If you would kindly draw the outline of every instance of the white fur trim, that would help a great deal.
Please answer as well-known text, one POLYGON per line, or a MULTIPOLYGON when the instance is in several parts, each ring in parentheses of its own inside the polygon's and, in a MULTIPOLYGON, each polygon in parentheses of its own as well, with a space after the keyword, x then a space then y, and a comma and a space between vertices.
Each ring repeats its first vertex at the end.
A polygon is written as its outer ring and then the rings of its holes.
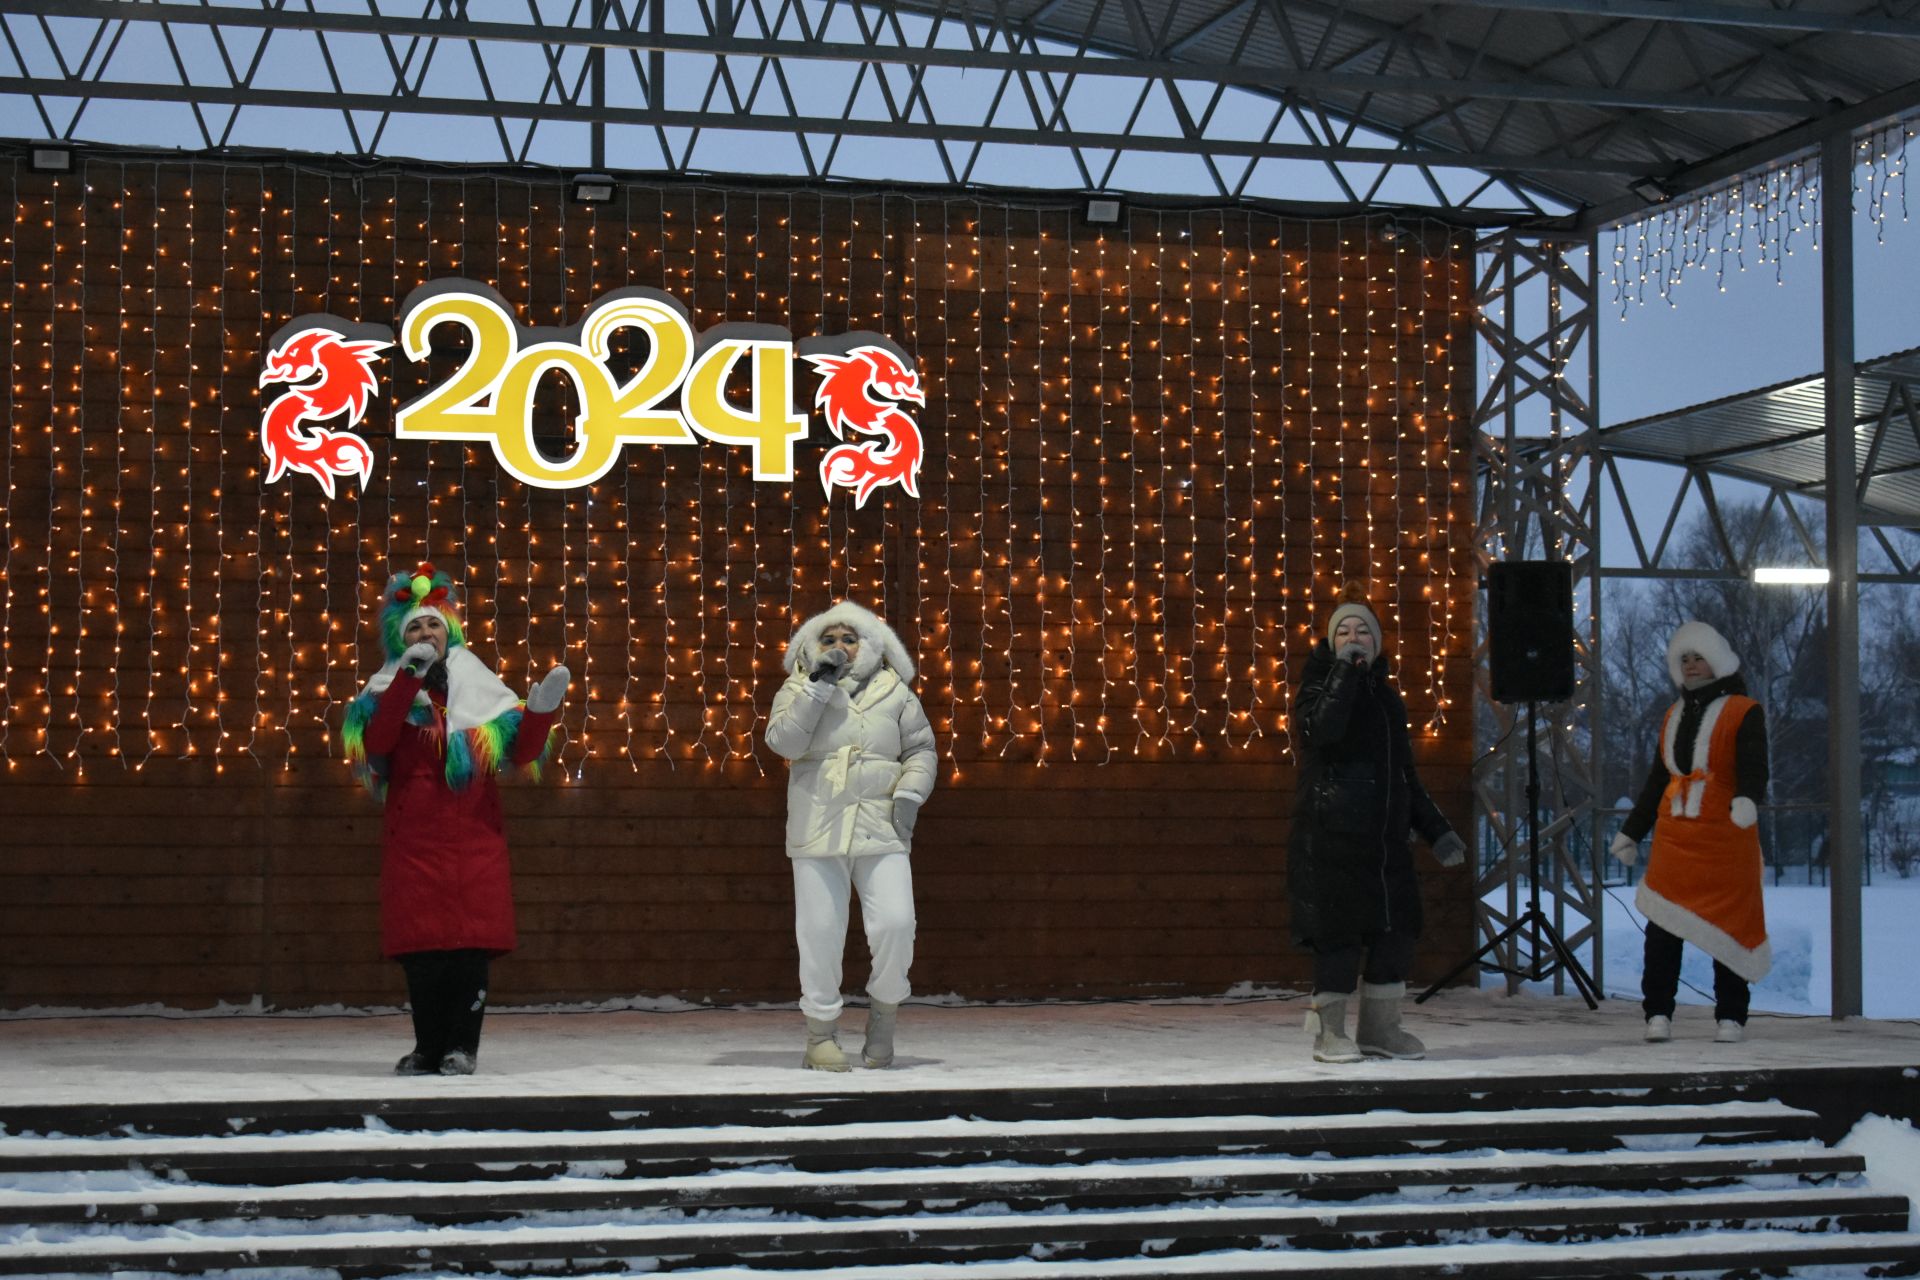
POLYGON ((1740 660, 1724 637, 1707 623, 1689 620, 1676 629, 1669 641, 1667 649, 1667 666, 1674 687, 1685 687, 1680 667, 1680 654, 1690 651, 1697 653, 1706 660, 1717 680, 1735 674, 1740 670, 1740 660))
POLYGON ((810 671, 817 658, 819 637, 831 624, 848 626, 859 636, 860 644, 849 675, 855 683, 862 683, 884 664, 905 681, 915 676, 915 664, 894 631, 874 613, 849 601, 839 601, 825 611, 807 620, 793 635, 785 653, 785 668, 790 671, 810 671))
MULTIPOLYGON (((1692 745, 1691 758, 1686 768, 1681 768, 1674 757, 1679 720, 1684 713, 1684 704, 1677 701, 1669 715, 1663 741, 1663 760, 1670 775, 1679 778, 1709 767, 1711 739, 1718 720, 1728 701, 1728 696, 1722 695, 1709 704, 1703 713, 1692 745)), ((1673 816, 1699 817, 1707 778, 1688 783, 1683 796, 1676 796, 1670 810, 1673 816)))
MULTIPOLYGON (((445 660, 448 672, 447 725, 450 732, 462 732, 486 723, 519 706, 521 701, 480 659, 462 645, 449 650, 445 660)), ((391 685, 398 667, 398 658, 388 661, 369 681, 365 692, 378 696, 391 685)), ((416 696, 416 704, 431 705, 429 696, 423 688, 416 696)))
POLYGON ((1772 961, 1770 940, 1764 939, 1757 948, 1744 948, 1721 929, 1653 890, 1642 880, 1636 891, 1635 906, 1648 921, 1697 946, 1748 982, 1758 982, 1770 971, 1772 961))

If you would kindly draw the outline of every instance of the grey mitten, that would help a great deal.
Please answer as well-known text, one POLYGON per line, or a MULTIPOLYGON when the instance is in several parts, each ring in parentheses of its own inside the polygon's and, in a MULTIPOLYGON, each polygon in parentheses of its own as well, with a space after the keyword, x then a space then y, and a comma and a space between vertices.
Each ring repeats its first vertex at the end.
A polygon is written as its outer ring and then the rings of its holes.
POLYGON ((1466 846, 1462 837, 1452 830, 1448 831, 1432 845, 1434 855, 1441 866, 1450 868, 1463 865, 1466 855, 1466 846))
POLYGON ((417 676, 421 675, 439 659, 439 652, 432 642, 420 641, 409 646, 400 657, 400 667, 417 676))
POLYGON ((1348 644, 1342 648, 1338 656, 1342 660, 1352 663, 1357 666, 1365 666, 1369 663, 1370 653, 1366 646, 1358 644, 1348 644))
POLYGON ((1632 867, 1637 861, 1639 854, 1638 842, 1622 832, 1614 836, 1610 846, 1610 854, 1624 866, 1632 867))
POLYGON ((922 802, 908 796, 896 795, 892 803, 892 821, 895 829, 902 839, 911 839, 922 802))
POLYGON ((557 665, 537 684, 529 692, 525 703, 527 711, 539 714, 555 711, 560 706, 570 682, 570 671, 565 665, 557 665))

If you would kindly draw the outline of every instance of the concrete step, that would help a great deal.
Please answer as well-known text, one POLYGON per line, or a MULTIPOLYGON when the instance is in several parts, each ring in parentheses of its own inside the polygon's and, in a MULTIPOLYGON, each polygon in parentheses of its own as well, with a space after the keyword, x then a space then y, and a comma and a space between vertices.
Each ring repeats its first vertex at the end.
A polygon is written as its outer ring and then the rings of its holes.
POLYGON ((636 1179, 571 1177, 477 1183, 410 1181, 322 1183, 240 1190, 174 1185, 118 1191, 0 1191, 0 1224, 138 1223, 380 1214, 438 1223, 482 1221, 529 1213, 750 1207, 815 1214, 941 1213, 989 1203, 1025 1208, 1105 1208, 1245 1194, 1288 1193, 1334 1201, 1412 1188, 1565 1187, 1653 1190, 1717 1186, 1761 1177, 1816 1184, 1860 1174, 1865 1166, 1861 1157, 1804 1143, 1698 1148, 1673 1152, 1518 1153, 1330 1159, 1284 1156, 1153 1160, 1085 1166, 984 1165, 953 1168, 874 1169, 845 1174, 796 1171, 742 1171, 636 1179))
POLYGON ((1555 1277, 1741 1273, 1783 1266, 1920 1265, 1920 1237, 1886 1226, 1905 1222, 1905 1198, 1840 1191, 1582 1197, 1489 1203, 1386 1204, 1329 1209, 1205 1207, 1130 1213, 1054 1214, 783 1223, 728 1221, 330 1232, 129 1239, 95 1235, 59 1244, 0 1244, 0 1274, 44 1276, 130 1271, 188 1273, 256 1268, 335 1267, 350 1258, 355 1276, 387 1274, 423 1267, 492 1270, 503 1264, 537 1267, 540 1274, 575 1274, 621 1260, 663 1270, 722 1267, 705 1275, 819 1276, 831 1273, 840 1280, 924 1279, 926 1265, 969 1262, 968 1279, 1149 1275, 1176 1256, 1179 1275, 1266 1275, 1555 1277), (1468 1231, 1490 1233, 1497 1242, 1451 1243, 1468 1231), (1855 1223, 1879 1234, 1845 1235, 1855 1223))
POLYGON ((1380 1155, 1466 1151, 1486 1148, 1603 1151, 1683 1144, 1807 1140, 1818 1126, 1814 1113, 1772 1102, 1728 1102, 1710 1106, 1660 1105, 1414 1113, 1374 1111, 1341 1116, 1276 1117, 1259 1115, 1006 1122, 953 1117, 917 1123, 879 1122, 826 1125, 732 1125, 698 1129, 562 1132, 395 1132, 363 1129, 283 1135, 194 1138, 0 1138, 0 1173, 136 1169, 197 1182, 267 1185, 375 1176, 460 1180, 525 1180, 592 1162, 607 1176, 668 1176, 770 1161, 821 1171, 875 1166, 939 1166, 1009 1158, 1025 1163, 1085 1163, 1114 1156, 1243 1155, 1380 1155))

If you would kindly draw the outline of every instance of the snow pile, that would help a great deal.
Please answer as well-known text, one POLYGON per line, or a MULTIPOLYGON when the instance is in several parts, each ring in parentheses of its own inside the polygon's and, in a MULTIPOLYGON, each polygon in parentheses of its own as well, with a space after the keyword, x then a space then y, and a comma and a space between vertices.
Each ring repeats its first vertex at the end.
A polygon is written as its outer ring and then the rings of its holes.
POLYGON ((1909 1201, 1911 1226, 1915 1209, 1920 1207, 1920 1134, 1910 1122, 1869 1113, 1837 1145, 1838 1149, 1861 1155, 1867 1161, 1867 1182, 1877 1190, 1907 1195, 1909 1201))

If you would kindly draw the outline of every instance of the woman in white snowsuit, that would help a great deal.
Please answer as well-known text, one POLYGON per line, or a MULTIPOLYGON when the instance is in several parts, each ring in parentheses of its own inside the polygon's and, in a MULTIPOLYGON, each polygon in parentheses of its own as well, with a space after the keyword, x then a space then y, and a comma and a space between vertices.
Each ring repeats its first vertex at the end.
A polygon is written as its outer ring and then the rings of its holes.
POLYGON ((1747 695, 1739 660, 1727 641, 1707 623, 1689 620, 1676 630, 1667 647, 1668 672, 1681 697, 1666 711, 1653 762, 1635 806, 1611 844, 1611 853, 1625 865, 1637 861, 1639 840, 1653 834, 1648 866, 1636 892, 1636 905, 1647 920, 1643 977, 1645 1039, 1659 1043, 1670 1039, 1685 940, 1714 957, 1716 1042, 1740 1042, 1749 1015, 1750 983, 1764 977, 1772 965, 1763 902, 1764 863, 1757 826, 1758 810, 1770 777, 1764 709, 1747 695))
POLYGON ((908 994, 915 925, 909 852, 916 816, 936 784, 937 758, 932 728, 909 684, 916 670, 903 645, 881 618, 844 600, 801 626, 790 641, 783 665, 790 675, 775 697, 765 735, 768 746, 790 762, 786 848, 793 870, 802 1009, 808 1026, 804 1067, 834 1072, 850 1069, 837 1040, 837 1021, 843 1006, 840 987, 851 892, 858 891, 872 962, 867 991, 871 1005, 861 1057, 868 1068, 892 1065, 897 1008, 908 994))

